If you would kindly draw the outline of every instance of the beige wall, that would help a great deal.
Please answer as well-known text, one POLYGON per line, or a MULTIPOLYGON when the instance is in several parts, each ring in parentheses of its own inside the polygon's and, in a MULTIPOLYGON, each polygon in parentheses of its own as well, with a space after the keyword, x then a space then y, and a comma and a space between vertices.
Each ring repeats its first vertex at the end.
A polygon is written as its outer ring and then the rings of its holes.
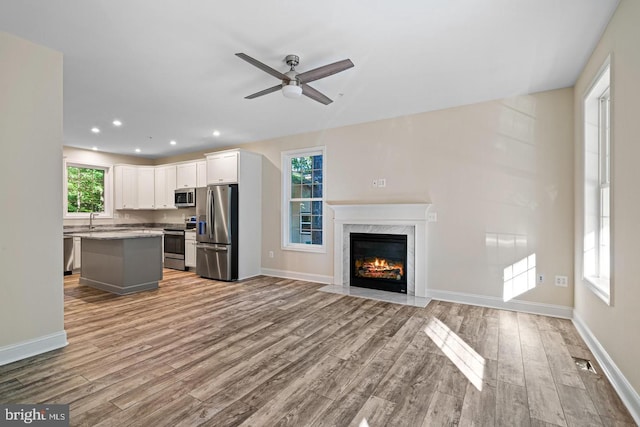
POLYGON ((263 267, 332 276, 332 222, 327 222, 328 249, 326 255, 280 251, 281 150, 322 145, 327 146, 326 199, 332 201, 430 201, 439 221, 428 224, 428 289, 502 298, 504 289, 503 268, 533 253, 537 255, 538 271, 545 274, 545 283, 517 298, 523 300, 572 307, 573 290, 552 285, 553 275, 566 275, 572 278, 573 194, 572 186, 573 94, 571 88, 504 100, 409 116, 250 144, 242 147, 264 153, 267 165, 263 173, 263 267), (373 178, 386 178, 387 188, 372 188, 373 178), (515 236, 523 244, 515 248, 509 247, 507 240, 514 241, 515 236), (487 243, 497 237, 503 242, 499 249, 487 243), (272 260, 266 255, 271 249, 277 254, 272 260))
MULTIPOLYGON (((439 222, 429 224, 428 288, 432 289, 501 298, 504 292, 503 268, 533 253, 537 255, 538 272, 545 274, 545 283, 516 298, 520 300, 572 307, 574 289, 554 287, 554 275, 566 275, 573 284, 573 92, 571 88, 503 100, 247 144, 240 148, 263 153, 263 268, 328 276, 333 274, 331 209, 327 209, 327 254, 311 254, 281 250, 281 151, 323 145, 327 147, 326 195, 328 201, 431 201, 439 222), (374 190, 370 182, 375 178, 387 178, 387 188, 374 190), (274 251, 275 258, 268 258, 268 251, 274 251), (520 243, 515 247, 509 244, 515 240, 520 243)), ((202 152, 179 157, 159 159, 159 163, 199 158, 202 152)))
POLYGON ((0 185, 3 205, 1 222, 0 257, 0 269, 2 276, 0 303, 0 348, 51 335, 64 333, 63 316, 62 216, 50 214, 62 211, 62 70, 63 60, 61 54, 10 35, 0 32, 0 140, 2 146, 0 185))
POLYGON ((636 391, 640 393, 640 370, 636 367, 640 356, 640 341, 637 328, 640 323, 640 287, 637 282, 640 275, 640 264, 637 259, 640 236, 640 199, 638 194, 640 147, 638 140, 640 129, 638 102, 640 98, 640 50, 637 45, 640 38, 640 2, 633 0, 622 0, 607 29, 575 86, 575 207, 575 269, 576 273, 575 298, 575 311, 595 336, 636 391), (583 132, 583 98, 608 54, 611 54, 612 134, 612 176, 611 180, 612 208, 612 305, 608 306, 583 285, 581 280, 582 264, 583 195, 582 190, 583 163, 582 156, 583 132))

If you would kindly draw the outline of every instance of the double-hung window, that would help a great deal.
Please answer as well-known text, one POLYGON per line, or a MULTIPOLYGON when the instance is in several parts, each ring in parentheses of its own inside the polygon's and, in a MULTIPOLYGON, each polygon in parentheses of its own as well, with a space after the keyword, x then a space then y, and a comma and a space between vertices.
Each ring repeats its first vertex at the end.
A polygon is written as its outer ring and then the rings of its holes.
POLYGON ((283 240, 283 249, 319 252, 325 252, 324 196, 325 192, 324 184, 325 180, 325 147, 317 147, 308 149, 282 152, 283 190, 283 216, 282 220, 283 240))
POLYGON ((611 113, 610 64, 608 59, 598 76, 588 92, 584 99, 585 124, 584 135, 584 228, 583 271, 584 283, 609 305, 610 302, 610 263, 611 255, 610 232, 610 218, 611 150, 611 113))
POLYGON ((92 213, 96 213, 103 217, 109 217, 112 215, 111 206, 111 167, 76 163, 65 161, 64 200, 64 218, 80 218, 87 217, 92 213))

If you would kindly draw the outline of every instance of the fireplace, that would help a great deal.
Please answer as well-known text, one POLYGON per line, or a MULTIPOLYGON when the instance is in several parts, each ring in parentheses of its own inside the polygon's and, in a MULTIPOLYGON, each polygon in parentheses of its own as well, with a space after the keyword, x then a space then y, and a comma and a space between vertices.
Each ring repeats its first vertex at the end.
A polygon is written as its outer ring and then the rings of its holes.
POLYGON ((407 294, 407 236, 398 234, 356 233, 350 233, 350 285, 355 286, 388 291, 407 294))

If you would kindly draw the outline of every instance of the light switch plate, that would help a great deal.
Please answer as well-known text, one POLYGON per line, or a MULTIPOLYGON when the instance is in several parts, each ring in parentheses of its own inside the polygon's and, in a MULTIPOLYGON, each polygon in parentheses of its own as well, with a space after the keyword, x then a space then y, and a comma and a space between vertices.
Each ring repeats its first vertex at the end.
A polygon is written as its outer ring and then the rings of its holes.
POLYGON ((555 286, 562 287, 568 287, 568 277, 566 276, 555 276, 555 286))

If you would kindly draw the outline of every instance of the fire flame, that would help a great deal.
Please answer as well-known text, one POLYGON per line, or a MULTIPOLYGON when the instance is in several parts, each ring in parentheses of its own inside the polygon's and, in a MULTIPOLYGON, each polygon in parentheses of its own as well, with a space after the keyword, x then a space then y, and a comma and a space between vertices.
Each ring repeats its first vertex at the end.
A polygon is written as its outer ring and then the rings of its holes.
POLYGON ((394 278, 404 275, 404 265, 400 262, 390 262, 385 258, 361 259, 355 261, 356 268, 360 270, 358 274, 362 277, 394 278))

